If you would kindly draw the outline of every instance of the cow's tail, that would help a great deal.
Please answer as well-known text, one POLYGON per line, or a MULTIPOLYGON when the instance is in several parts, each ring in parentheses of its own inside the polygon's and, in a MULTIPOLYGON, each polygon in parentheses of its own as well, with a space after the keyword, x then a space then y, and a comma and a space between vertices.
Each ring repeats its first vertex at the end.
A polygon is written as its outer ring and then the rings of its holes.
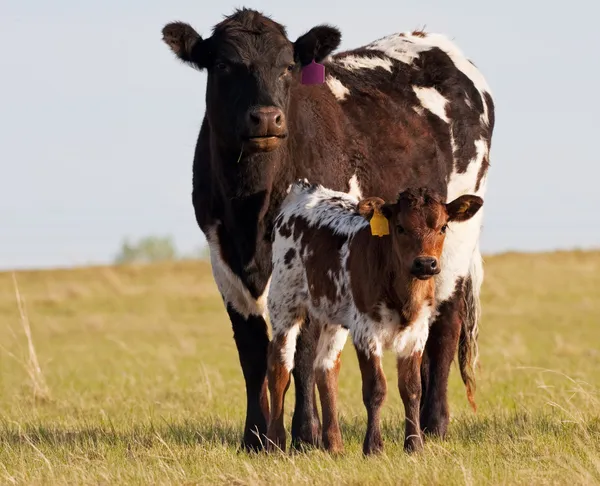
POLYGON ((480 292, 483 281, 484 274, 482 257, 478 245, 474 252, 469 271, 469 275, 465 283, 464 294, 464 313, 461 330, 458 350, 459 366, 462 379, 466 387, 467 399, 475 412, 477 408, 474 397, 476 388, 475 381, 474 370, 477 364, 478 356, 478 343, 479 323, 481 316, 480 292))

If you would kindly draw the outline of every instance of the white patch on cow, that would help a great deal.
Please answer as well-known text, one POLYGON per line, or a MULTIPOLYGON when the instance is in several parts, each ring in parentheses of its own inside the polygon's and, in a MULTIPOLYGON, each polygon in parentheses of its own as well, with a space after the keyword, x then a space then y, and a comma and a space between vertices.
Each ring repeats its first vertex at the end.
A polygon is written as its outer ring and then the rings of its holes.
POLYGON ((226 305, 230 305, 241 315, 246 319, 251 315, 266 317, 266 298, 268 294, 269 283, 260 298, 255 300, 237 275, 233 273, 222 257, 217 230, 220 223, 219 221, 207 231, 206 236, 210 252, 211 267, 216 284, 221 294, 226 305))
POLYGON ((294 360, 298 335, 300 331, 301 321, 296 321, 292 326, 285 331, 278 334, 284 336, 284 339, 282 345, 279 350, 281 361, 289 373, 294 369, 294 360))
MULTIPOLYGON (((441 273, 436 277, 436 299, 440 304, 451 297, 456 287, 457 280, 468 275, 470 271, 473 258, 480 258, 478 251, 478 243, 483 219, 484 209, 483 207, 472 218, 464 222, 450 222, 441 257, 441 273)), ((476 155, 469 163, 467 171, 463 173, 453 172, 448 183, 447 203, 465 194, 474 194, 484 198, 486 186, 484 181, 480 184, 479 191, 475 191, 476 182, 483 159, 488 153, 489 148, 485 140, 475 141, 476 155)))
POLYGON ((362 197, 362 192, 360 188, 358 183, 358 179, 356 174, 354 174, 349 181, 349 189, 348 194, 358 199, 359 201, 362 197))
POLYGON ((348 55, 343 57, 337 58, 333 61, 349 70, 364 69, 372 69, 381 68, 391 73, 392 69, 392 60, 378 57, 357 56, 353 55, 348 55))
POLYGON ((424 349, 429 333, 429 328, 432 318, 432 306, 428 303, 424 303, 419 312, 415 320, 402 332, 397 336, 394 342, 393 347, 398 357, 409 357, 416 353, 422 353, 424 349))
POLYGON ((446 107, 448 100, 444 97, 434 88, 428 88, 413 86, 413 90, 424 108, 439 117, 442 121, 448 122, 449 120, 446 111, 446 107))
POLYGON ((343 85, 340 80, 330 75, 326 76, 326 82, 331 91, 337 99, 341 101, 345 99, 350 92, 348 88, 343 85))
POLYGON ((430 47, 414 43, 405 36, 401 36, 400 34, 393 34, 377 40, 365 46, 366 49, 377 50, 382 52, 392 58, 407 64, 411 64, 419 56, 420 52, 425 51, 430 49, 430 47))
POLYGON ((354 195, 326 188, 321 185, 310 186, 294 184, 290 192, 284 201, 279 215, 285 220, 295 216, 305 219, 309 226, 326 226, 332 229, 336 234, 352 235, 369 224, 364 218, 355 212, 359 200, 354 195))
POLYGON ((340 326, 328 324, 324 326, 321 332, 317 348, 315 363, 315 369, 319 369, 327 371, 334 367, 345 345, 349 331, 340 326))

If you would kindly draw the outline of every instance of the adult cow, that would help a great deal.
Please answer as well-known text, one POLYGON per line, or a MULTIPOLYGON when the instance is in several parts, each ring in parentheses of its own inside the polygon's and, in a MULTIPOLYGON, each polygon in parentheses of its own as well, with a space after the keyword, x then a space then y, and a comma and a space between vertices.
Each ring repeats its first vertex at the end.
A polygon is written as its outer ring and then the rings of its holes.
MULTIPOLYGON (((377 195, 391 200, 400 187, 427 186, 449 200, 468 193, 484 196, 495 108, 487 84, 478 70, 446 37, 420 32, 394 34, 360 48, 330 56, 340 43, 341 33, 331 26, 318 25, 291 43, 284 27, 258 12, 242 8, 216 25, 210 38, 203 39, 190 25, 178 22, 164 26, 163 39, 180 59, 196 68, 207 70, 206 111, 197 141, 193 169, 193 202, 196 218, 209 243, 213 273, 231 321, 246 385, 247 407, 243 441, 245 448, 261 449, 269 409, 265 383, 268 343, 265 301, 271 274, 271 234, 273 222, 290 183, 299 178, 357 195, 377 195), (326 83, 306 86, 300 83, 300 69, 315 60, 326 64, 326 83)), ((482 212, 467 222, 457 224, 447 236, 442 262, 443 271, 436 279, 437 317, 431 327, 422 366, 423 392, 421 406, 421 426, 427 433, 445 436, 448 422, 447 384, 450 366, 458 346, 461 374, 471 398, 479 312, 479 291, 484 273, 478 245, 482 212)), ((316 327, 305 324, 299 337, 294 372, 296 399, 291 435, 294 443, 318 443, 320 425, 315 408, 313 367, 316 327)))

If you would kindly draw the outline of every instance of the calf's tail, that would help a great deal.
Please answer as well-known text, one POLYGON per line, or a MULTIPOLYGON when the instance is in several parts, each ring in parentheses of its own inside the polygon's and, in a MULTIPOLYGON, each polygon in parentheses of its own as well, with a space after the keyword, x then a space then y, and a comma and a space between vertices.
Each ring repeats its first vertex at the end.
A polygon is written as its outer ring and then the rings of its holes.
POLYGON ((482 257, 478 245, 474 252, 469 271, 469 274, 466 280, 463 294, 464 302, 464 310, 458 350, 459 367, 462 379, 466 387, 467 399, 475 412, 477 408, 474 397, 476 387, 474 370, 477 364, 478 358, 478 344, 479 322, 481 318, 481 311, 480 292, 483 281, 484 274, 482 257))

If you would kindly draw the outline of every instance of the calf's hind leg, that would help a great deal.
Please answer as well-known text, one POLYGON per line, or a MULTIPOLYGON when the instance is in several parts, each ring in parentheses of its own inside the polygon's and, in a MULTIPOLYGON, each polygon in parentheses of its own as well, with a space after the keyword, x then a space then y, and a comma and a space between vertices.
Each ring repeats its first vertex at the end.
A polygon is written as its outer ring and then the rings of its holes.
POLYGON ((386 396, 387 388, 386 379, 382 368, 381 357, 372 352, 364 351, 357 346, 357 355, 362 376, 362 383, 363 401, 367 410, 367 415, 368 419, 366 436, 363 445, 363 452, 366 455, 382 452, 383 448, 383 442, 381 434, 380 421, 380 411, 386 396))
POLYGON ((300 329, 300 322, 296 321, 286 328, 279 327, 275 330, 273 338, 269 346, 268 361, 268 385, 271 403, 269 423, 267 430, 267 450, 273 450, 279 448, 285 452, 286 446, 286 436, 284 422, 284 405, 285 395, 290 384, 291 374, 294 364, 294 358, 297 336, 300 329))
POLYGON ((322 440, 324 448, 333 453, 343 452, 343 443, 337 415, 338 376, 341 364, 340 355, 347 339, 348 331, 340 326, 336 325, 326 325, 322 330, 318 344, 315 365, 315 374, 321 403, 323 418, 322 440))

